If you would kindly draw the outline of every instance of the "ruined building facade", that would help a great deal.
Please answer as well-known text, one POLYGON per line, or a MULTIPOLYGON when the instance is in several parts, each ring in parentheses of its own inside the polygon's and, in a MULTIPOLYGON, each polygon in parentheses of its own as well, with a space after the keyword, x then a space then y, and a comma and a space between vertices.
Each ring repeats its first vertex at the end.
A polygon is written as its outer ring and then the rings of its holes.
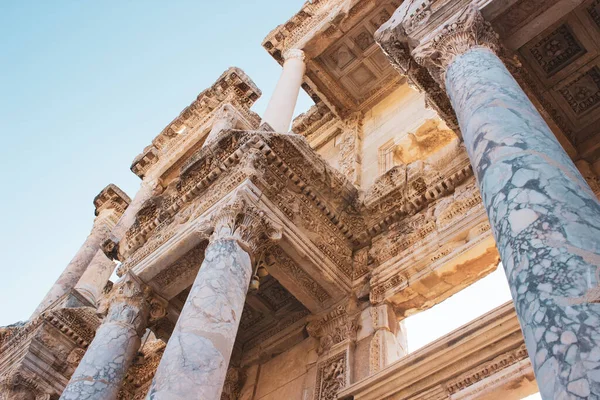
POLYGON ((282 75, 262 117, 250 109, 262 93, 243 71, 231 67, 174 119, 135 159, 130 169, 142 180, 133 200, 114 185, 106 186, 94 200, 96 215, 89 237, 29 320, 0 331, 0 397, 4 399, 234 399, 253 400, 412 399, 520 399, 539 390, 544 399, 600 399, 600 125, 600 0, 417 0, 313 0, 267 36, 262 45, 282 67, 282 75), (437 304, 496 269, 501 259, 514 300, 409 355, 403 319, 437 304), (308 92, 316 105, 291 121, 299 90, 308 92), (118 281, 108 282, 116 266, 118 281))

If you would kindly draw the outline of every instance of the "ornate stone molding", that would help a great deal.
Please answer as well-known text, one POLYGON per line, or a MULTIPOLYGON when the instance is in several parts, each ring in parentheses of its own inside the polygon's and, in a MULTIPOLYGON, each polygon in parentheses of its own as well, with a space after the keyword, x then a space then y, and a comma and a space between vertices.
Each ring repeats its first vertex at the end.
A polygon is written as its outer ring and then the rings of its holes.
POLYGON ((114 218, 116 222, 125 211, 130 204, 131 200, 127 194, 114 184, 109 184, 95 197, 93 201, 95 208, 95 215, 99 217, 104 210, 113 210, 115 214, 114 218))
POLYGON ((46 393, 42 387, 38 378, 33 373, 18 371, 12 371, 7 374, 0 377, 0 399, 4 400, 19 399, 30 399, 43 400, 50 399, 50 394, 46 393))
POLYGON ((151 288, 145 284, 136 276, 133 273, 129 272, 116 283, 110 293, 105 306, 108 310, 104 323, 116 323, 129 325, 133 326, 137 333, 141 336, 147 327, 148 321, 152 323, 165 316, 167 303, 166 301, 155 296, 153 296, 151 288))
POLYGON ((234 367, 230 367, 227 371, 226 377, 221 396, 221 400, 236 400, 238 399, 246 377, 243 370, 239 368, 234 367))
POLYGON ((485 47, 497 53, 501 48, 498 35, 493 29, 490 23, 485 21, 476 4, 471 4, 464 9, 454 20, 447 23, 433 33, 431 37, 423 42, 411 52, 415 60, 428 69, 436 81, 443 87, 445 71, 456 57, 476 47, 485 47))
POLYGON ((460 132, 457 119, 448 97, 444 90, 430 73, 428 69, 416 62, 411 53, 411 49, 409 45, 410 40, 402 24, 394 25, 395 17, 381 26, 375 35, 376 41, 390 60, 395 69, 402 75, 407 77, 407 80, 410 87, 424 94, 426 107, 435 110, 450 129, 454 130, 460 136, 460 132))
POLYGON ((236 240, 248 251, 251 256, 257 260, 264 248, 274 241, 280 240, 282 233, 281 228, 271 221, 266 215, 264 211, 258 209, 250 204, 239 195, 221 207, 221 209, 213 216, 212 221, 215 227, 214 231, 211 237, 210 241, 232 238, 236 240))
POLYGON ((327 313, 319 319, 315 319, 307 325, 307 331, 311 337, 318 338, 320 343, 317 352, 319 355, 323 354, 334 346, 347 341, 351 341, 355 340, 357 331, 360 327, 360 323, 358 319, 358 314, 353 313, 349 310, 350 306, 340 305, 333 310, 327 313))
POLYGON ((528 358, 528 353, 524 344, 517 348, 501 355, 486 363, 479 365, 468 372, 461 375, 447 382, 445 386, 448 394, 452 395, 484 379, 489 377, 510 366, 520 361, 528 358))
POLYGON ((350 377, 349 358, 348 351, 343 351, 319 363, 317 373, 317 379, 315 387, 315 400, 334 400, 338 398, 337 396, 338 392, 350 384, 350 377))
POLYGON ((283 57, 285 61, 295 59, 299 60, 303 62, 305 61, 305 55, 304 51, 301 50, 296 48, 293 48, 288 50, 283 53, 283 57))

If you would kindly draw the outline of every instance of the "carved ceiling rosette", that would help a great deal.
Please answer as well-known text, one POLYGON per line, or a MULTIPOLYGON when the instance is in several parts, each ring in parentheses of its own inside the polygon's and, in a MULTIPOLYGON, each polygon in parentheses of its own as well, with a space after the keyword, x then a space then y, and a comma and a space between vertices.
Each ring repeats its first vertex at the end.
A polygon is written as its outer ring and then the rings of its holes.
POLYGON ((257 208, 237 194, 233 199, 221 207, 213 217, 214 231, 210 241, 232 238, 236 240, 250 255, 255 260, 259 259, 263 250, 273 242, 282 238, 282 231, 281 227, 268 218, 265 212, 257 208))

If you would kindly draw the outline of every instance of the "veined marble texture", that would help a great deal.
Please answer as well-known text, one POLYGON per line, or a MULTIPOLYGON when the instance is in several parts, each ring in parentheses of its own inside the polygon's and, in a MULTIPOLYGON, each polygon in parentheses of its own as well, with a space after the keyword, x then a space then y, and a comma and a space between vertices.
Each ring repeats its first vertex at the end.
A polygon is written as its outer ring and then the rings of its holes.
POLYGON ((250 257, 234 239, 221 239, 210 243, 205 252, 205 258, 163 355, 147 398, 155 400, 199 399, 206 400, 220 398, 229 362, 244 304, 252 271, 250 257))
POLYGON ((109 400, 116 399, 124 377, 140 345, 140 339, 133 325, 117 321, 110 322, 102 324, 64 391, 59 399, 66 400, 109 400))
POLYGON ((530 357, 533 362, 541 395, 545 399, 600 399, 600 294, 597 270, 600 265, 600 204, 545 122, 499 58, 487 48, 475 48, 455 58, 446 73, 447 90, 455 109, 508 279, 530 357))

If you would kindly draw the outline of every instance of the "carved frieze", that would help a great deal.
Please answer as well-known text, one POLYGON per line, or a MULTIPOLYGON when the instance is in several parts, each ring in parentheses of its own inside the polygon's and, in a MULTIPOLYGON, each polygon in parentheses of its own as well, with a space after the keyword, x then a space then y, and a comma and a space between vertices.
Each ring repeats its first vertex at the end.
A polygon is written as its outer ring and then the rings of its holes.
POLYGON ((286 255, 280 247, 274 246, 268 250, 265 259, 267 266, 272 265, 276 263, 280 269, 294 281, 303 291, 322 304, 331 299, 330 295, 325 291, 321 285, 317 282, 306 272, 295 263, 290 257, 286 255))
POLYGON ((357 331, 360 327, 360 325, 356 311, 351 309, 350 305, 339 305, 331 311, 322 316, 313 318, 307 327, 307 332, 313 337, 319 339, 319 346, 317 350, 317 354, 322 354, 338 344, 345 342, 349 342, 355 340, 357 331))
POLYGON ((447 394, 452 395, 488 377, 493 375, 506 368, 520 361, 528 358, 528 353, 524 344, 517 348, 501 355, 486 363, 479 365, 470 371, 455 378, 446 383, 447 394))
POLYGON ((189 275, 192 272, 198 270, 204 258, 204 252, 208 243, 205 241, 188 252, 167 268, 163 270, 153 278, 153 282, 159 287, 163 288, 167 287, 181 276, 189 275))
POLYGON ((338 392, 350 384, 349 358, 347 351, 344 351, 319 363, 317 369, 317 379, 315 389, 315 395, 314 400, 336 400, 338 392))

